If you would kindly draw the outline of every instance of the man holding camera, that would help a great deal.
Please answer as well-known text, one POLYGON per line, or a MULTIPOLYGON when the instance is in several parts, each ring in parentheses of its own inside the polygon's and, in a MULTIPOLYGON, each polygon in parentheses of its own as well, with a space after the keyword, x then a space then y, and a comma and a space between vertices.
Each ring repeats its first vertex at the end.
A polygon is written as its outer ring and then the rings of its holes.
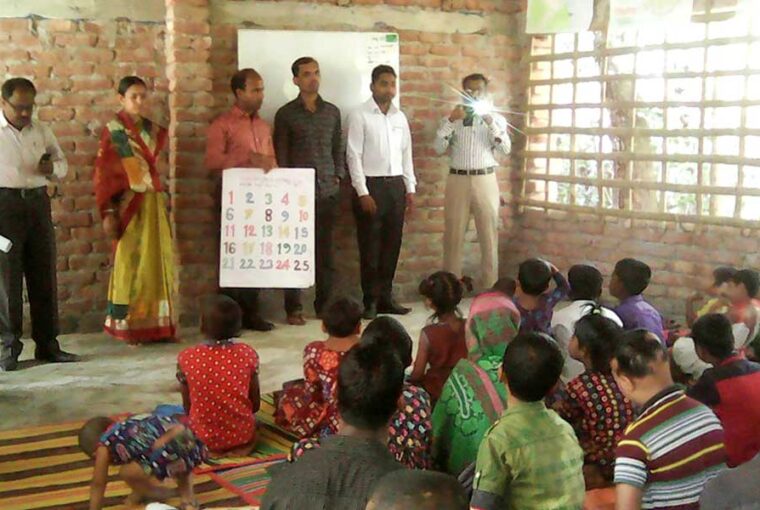
POLYGON ((464 78, 462 84, 466 98, 464 104, 457 105, 448 117, 443 119, 437 132, 435 147, 437 154, 443 154, 450 148, 450 169, 446 184, 445 201, 444 269, 461 277, 464 240, 471 212, 474 216, 481 248, 482 266, 482 284, 486 287, 492 286, 498 279, 498 232, 500 199, 496 169, 499 164, 496 158, 497 153, 508 155, 511 148, 506 118, 492 111, 487 90, 488 80, 481 74, 473 74, 464 78))
POLYGON ((21 78, 7 80, 2 86, 0 125, 0 235, 3 248, 0 252, 0 372, 15 370, 23 345, 20 341, 23 319, 22 282, 26 279, 32 323, 32 336, 36 344, 35 359, 51 362, 69 362, 78 360, 78 356, 62 351, 57 339, 58 325, 55 236, 47 187, 49 179, 66 177, 67 169, 65 157, 51 130, 32 118, 35 102, 36 90, 31 81, 21 78))

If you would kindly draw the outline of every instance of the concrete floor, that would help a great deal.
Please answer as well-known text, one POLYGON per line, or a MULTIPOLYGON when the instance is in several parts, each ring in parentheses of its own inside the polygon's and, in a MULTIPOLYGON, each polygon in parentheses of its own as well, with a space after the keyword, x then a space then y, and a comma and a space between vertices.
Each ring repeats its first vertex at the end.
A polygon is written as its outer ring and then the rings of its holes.
MULTIPOLYGON (((26 339, 19 371, 0 374, 0 430, 85 419, 97 415, 147 411, 159 404, 182 403, 175 377, 176 357, 182 349, 201 341, 200 335, 194 330, 183 331, 183 343, 151 345, 132 347, 101 334, 69 335, 59 338, 64 349, 81 355, 84 362, 71 364, 40 364, 33 361, 34 343, 26 339)), ((302 376, 301 356, 303 347, 309 342, 325 338, 318 320, 311 318, 305 327, 293 327, 279 323, 272 333, 257 333, 245 331, 241 340, 255 348, 261 359, 260 382, 262 392, 270 392, 280 388, 282 383, 302 376)), ((429 314, 422 304, 416 303, 412 313, 400 319, 416 342, 429 314)))

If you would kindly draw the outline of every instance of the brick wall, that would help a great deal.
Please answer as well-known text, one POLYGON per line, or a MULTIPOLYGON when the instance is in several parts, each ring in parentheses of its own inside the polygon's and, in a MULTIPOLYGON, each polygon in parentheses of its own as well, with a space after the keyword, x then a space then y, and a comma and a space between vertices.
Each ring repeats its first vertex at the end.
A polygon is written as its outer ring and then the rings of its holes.
POLYGON ((69 164, 69 177, 54 187, 53 216, 57 233, 59 298, 62 330, 96 331, 102 324, 106 299, 110 245, 102 234, 95 211, 92 184, 92 169, 101 128, 118 107, 115 85, 122 76, 135 73, 146 79, 153 90, 153 109, 156 120, 166 123, 167 117, 167 87, 164 65, 164 24, 134 23, 127 21, 101 21, 22 19, 0 19, 0 78, 23 76, 34 80, 39 92, 37 100, 39 118, 51 126, 67 156, 69 164))

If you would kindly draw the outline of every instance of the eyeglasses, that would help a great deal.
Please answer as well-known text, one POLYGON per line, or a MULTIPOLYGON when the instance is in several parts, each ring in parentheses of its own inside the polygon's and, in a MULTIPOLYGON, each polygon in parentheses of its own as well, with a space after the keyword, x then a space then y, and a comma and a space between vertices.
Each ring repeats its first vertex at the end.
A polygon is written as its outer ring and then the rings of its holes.
POLYGON ((36 106, 33 102, 31 105, 16 105, 7 100, 6 99, 5 103, 12 107, 17 114, 21 114, 25 112, 33 113, 32 112, 36 106))

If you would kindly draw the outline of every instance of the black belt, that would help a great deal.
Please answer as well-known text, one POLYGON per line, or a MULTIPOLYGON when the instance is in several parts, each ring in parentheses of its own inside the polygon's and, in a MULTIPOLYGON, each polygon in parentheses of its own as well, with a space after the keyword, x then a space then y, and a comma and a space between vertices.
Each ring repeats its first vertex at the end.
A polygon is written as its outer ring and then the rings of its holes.
POLYGON ((31 188, 6 188, 0 187, 0 193, 12 194, 20 197, 24 199, 28 197, 34 197, 43 195, 47 195, 47 186, 41 186, 43 187, 31 188))
POLYGON ((450 174, 455 175, 489 175, 495 173, 495 167, 489 167, 491 168, 472 170, 463 170, 451 168, 450 170, 450 174))
POLYGON ((400 176, 369 176, 365 178, 368 180, 381 180, 385 181, 388 180, 392 180, 403 179, 403 176, 399 175, 400 176))

